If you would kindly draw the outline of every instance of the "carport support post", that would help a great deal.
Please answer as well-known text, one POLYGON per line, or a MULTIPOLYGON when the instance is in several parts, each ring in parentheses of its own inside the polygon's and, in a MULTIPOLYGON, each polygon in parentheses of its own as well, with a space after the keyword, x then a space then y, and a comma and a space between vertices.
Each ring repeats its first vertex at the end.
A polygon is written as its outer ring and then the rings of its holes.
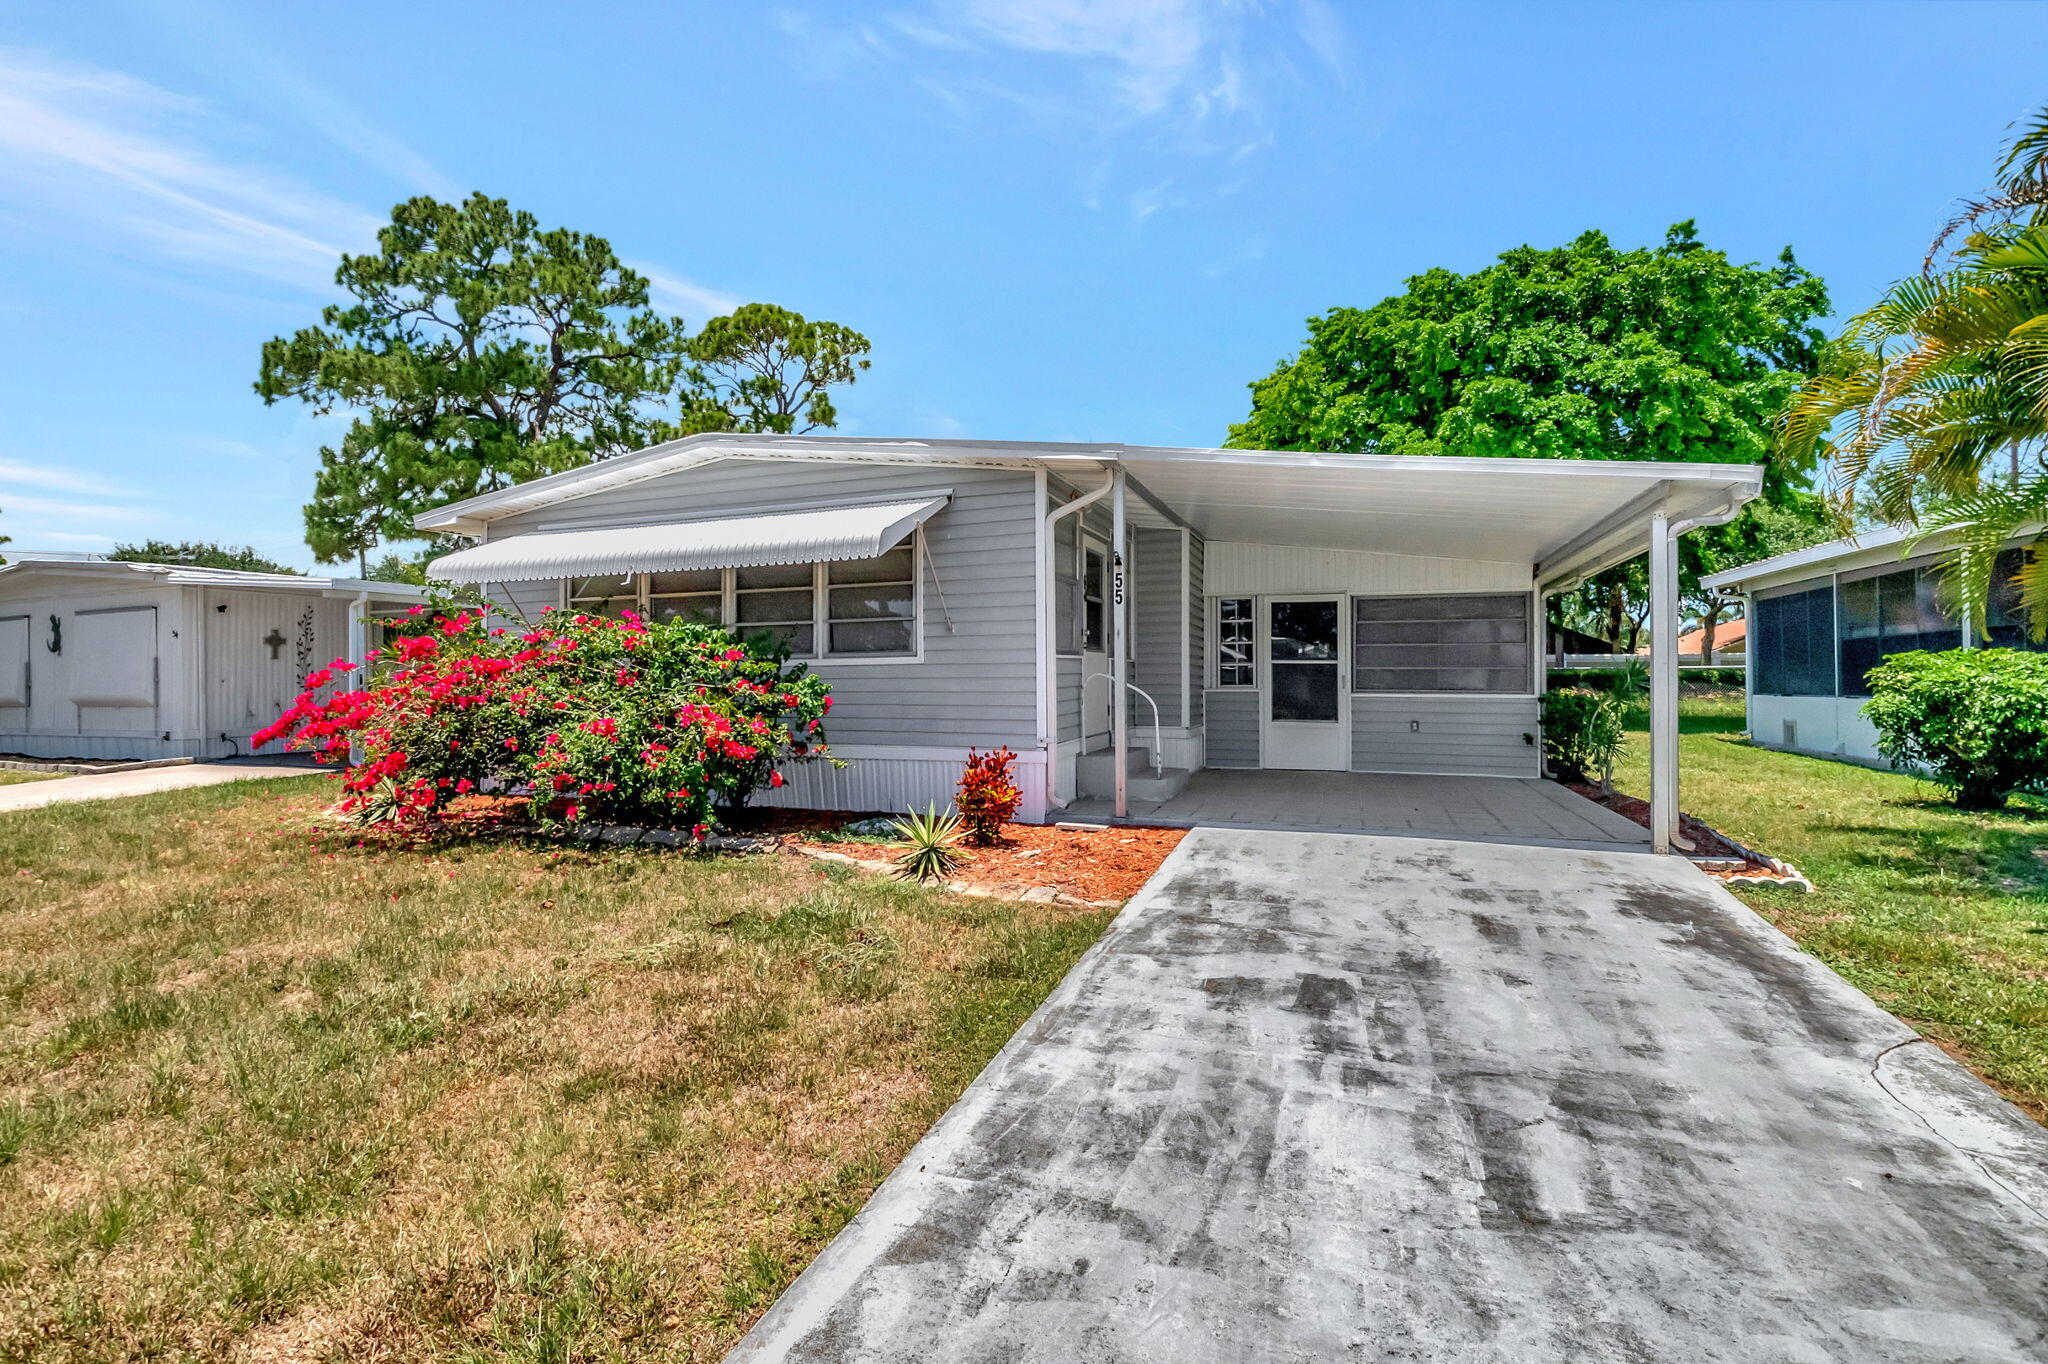
POLYGON ((1651 517, 1648 548, 1650 589, 1650 787, 1652 851, 1661 854, 1670 852, 1678 820, 1678 606, 1676 541, 1667 512, 1660 510, 1651 517))
MULTIPOLYGON (((348 661, 359 669, 355 681, 356 690, 366 687, 368 679, 368 632, 367 619, 370 609, 370 596, 368 592, 357 593, 350 604, 346 628, 346 644, 345 655, 348 661)), ((360 763, 363 757, 360 745, 351 744, 350 763, 360 763)))
POLYGON ((1125 470, 1119 464, 1112 474, 1112 576, 1110 610, 1111 620, 1110 639, 1112 651, 1112 744, 1114 768, 1114 810, 1117 818, 1127 817, 1128 665, 1127 627, 1128 597, 1126 577, 1127 559, 1127 507, 1125 470))

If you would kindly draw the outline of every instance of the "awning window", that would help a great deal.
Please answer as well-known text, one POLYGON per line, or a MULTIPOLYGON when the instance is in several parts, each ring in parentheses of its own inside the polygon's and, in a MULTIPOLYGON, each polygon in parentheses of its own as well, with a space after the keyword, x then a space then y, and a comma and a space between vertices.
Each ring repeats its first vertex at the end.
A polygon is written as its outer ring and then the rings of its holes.
POLYGON ((514 535, 441 557, 428 565, 428 575, 449 582, 490 583, 576 578, 609 573, 656 573, 871 559, 894 547, 946 504, 949 494, 939 493, 918 499, 807 511, 769 513, 655 525, 514 535))

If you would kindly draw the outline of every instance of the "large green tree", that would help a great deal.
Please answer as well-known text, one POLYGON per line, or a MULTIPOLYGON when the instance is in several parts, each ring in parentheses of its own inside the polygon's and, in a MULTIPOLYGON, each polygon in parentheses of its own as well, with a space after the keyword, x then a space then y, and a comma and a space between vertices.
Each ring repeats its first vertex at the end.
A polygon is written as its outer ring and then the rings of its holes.
POLYGON ((683 321, 651 308, 648 280, 622 263, 606 239, 563 229, 542 229, 534 216, 478 193, 457 206, 420 196, 397 206, 373 253, 343 257, 335 279, 351 300, 325 308, 319 324, 265 343, 256 390, 267 403, 296 398, 323 414, 342 410, 355 418, 340 440, 322 450, 313 496, 305 509, 308 543, 322 562, 357 558, 386 540, 411 538, 413 514, 433 505, 537 477, 692 431, 810 430, 837 420, 828 390, 866 367, 867 339, 835 323, 815 322, 767 304, 748 304, 690 337, 683 321))
POLYGON ((694 430, 799 433, 836 425, 837 412, 830 395, 833 385, 852 383, 868 366, 869 339, 852 329, 830 321, 815 321, 771 304, 750 303, 707 323, 686 345, 690 363, 684 393, 684 424, 694 430))
MULTIPOLYGON (((1473 456, 1764 463, 1768 502, 1788 506, 1797 490, 1772 460, 1774 419, 1815 359, 1823 338, 1813 325, 1828 309, 1825 287, 1786 250, 1774 264, 1738 263, 1702 242, 1690 221, 1674 225, 1656 247, 1621 249, 1595 230, 1557 248, 1517 247, 1470 275, 1437 268, 1407 280, 1404 292, 1366 308, 1339 307, 1311 320, 1304 349, 1252 385, 1252 411, 1229 432, 1233 447, 1473 456)), ((1695 532, 1681 541, 1681 581, 1695 592, 1698 576, 1747 551, 1758 532, 1740 520, 1729 527, 1695 532)), ((1631 575, 1625 565, 1590 584, 1590 607, 1618 643, 1630 634, 1631 575)))

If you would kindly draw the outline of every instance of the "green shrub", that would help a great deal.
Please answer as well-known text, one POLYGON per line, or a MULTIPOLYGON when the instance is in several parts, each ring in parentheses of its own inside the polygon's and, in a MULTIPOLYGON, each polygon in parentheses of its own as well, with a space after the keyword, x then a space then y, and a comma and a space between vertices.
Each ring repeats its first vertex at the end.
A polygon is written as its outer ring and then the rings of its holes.
POLYGON ((783 785, 783 764, 830 757, 820 729, 832 702, 826 684, 768 640, 741 641, 712 626, 552 611, 522 631, 493 625, 480 609, 409 618, 368 661, 339 660, 306 676, 306 689, 280 719, 251 738, 258 745, 282 738, 328 762, 347 763, 340 809, 368 820, 429 818, 468 792, 493 787, 527 794, 536 817, 670 825, 705 835, 716 820, 731 818, 756 789, 783 785))
POLYGON ((1553 774, 1570 780, 1597 780, 1604 788, 1610 781, 1613 764, 1624 746, 1626 704, 1611 692, 1580 688, 1547 691, 1540 702, 1544 753, 1553 774))
POLYGON ((2010 792, 2048 790, 2048 655, 1993 648, 1937 652, 1917 651, 1890 656, 1867 674, 1873 697, 1863 710, 1878 731, 1878 750, 1895 765, 1918 767, 1949 792, 1957 807, 1972 810, 2002 809, 2010 792))

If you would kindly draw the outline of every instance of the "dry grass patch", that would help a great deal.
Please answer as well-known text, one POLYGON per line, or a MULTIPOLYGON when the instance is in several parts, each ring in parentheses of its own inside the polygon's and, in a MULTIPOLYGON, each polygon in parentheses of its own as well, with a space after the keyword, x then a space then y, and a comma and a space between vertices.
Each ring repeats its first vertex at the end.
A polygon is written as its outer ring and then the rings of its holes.
POLYGON ((190 791, 0 815, 0 1359, 715 1359, 836 1230, 1098 934, 1106 912, 959 898, 783 857, 707 861, 633 849, 574 850, 482 840, 403 850, 305 830, 326 790, 316 780, 190 791))

